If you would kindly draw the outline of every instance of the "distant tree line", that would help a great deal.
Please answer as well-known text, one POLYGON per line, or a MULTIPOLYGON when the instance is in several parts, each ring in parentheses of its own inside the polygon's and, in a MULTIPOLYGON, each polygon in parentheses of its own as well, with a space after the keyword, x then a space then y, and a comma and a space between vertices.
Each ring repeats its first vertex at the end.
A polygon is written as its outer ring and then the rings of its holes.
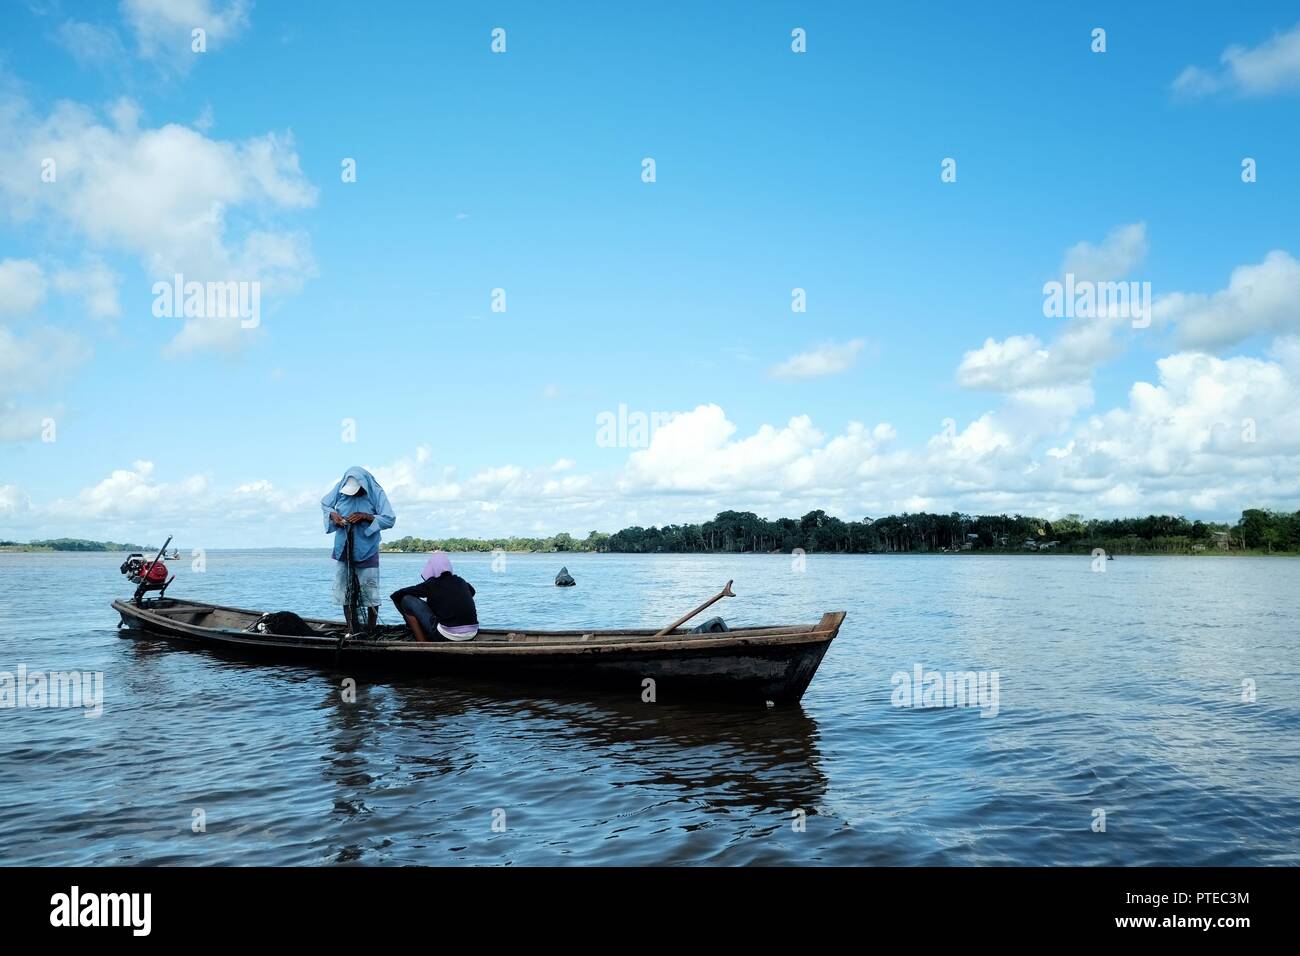
POLYGON ((593 531, 583 540, 564 533, 544 538, 509 538, 485 540, 467 538, 427 539, 408 537, 385 543, 385 551, 455 551, 667 553, 752 553, 804 551, 811 553, 915 553, 965 551, 1040 551, 1089 552, 1097 547, 1115 554, 1170 554, 1224 551, 1300 552, 1300 514, 1248 508, 1236 524, 1209 522, 1165 515, 1112 519, 1085 519, 1074 513, 1053 521, 1028 515, 972 515, 956 512, 945 514, 922 512, 846 521, 816 509, 799 518, 765 519, 752 512, 724 511, 708 522, 648 527, 634 526, 608 535, 593 531))
POLYGON ((437 550, 456 552, 490 552, 494 551, 517 552, 594 552, 610 550, 604 546, 611 536, 600 532, 593 531, 583 540, 574 539, 569 533, 562 533, 543 538, 519 537, 480 539, 459 537, 438 539, 430 539, 408 536, 383 543, 381 549, 385 551, 406 552, 425 552, 437 550))
POLYGON ((107 541, 97 541, 75 538, 58 538, 52 539, 35 540, 25 543, 10 541, 0 541, 0 547, 9 550, 36 551, 122 552, 148 550, 145 546, 107 541))

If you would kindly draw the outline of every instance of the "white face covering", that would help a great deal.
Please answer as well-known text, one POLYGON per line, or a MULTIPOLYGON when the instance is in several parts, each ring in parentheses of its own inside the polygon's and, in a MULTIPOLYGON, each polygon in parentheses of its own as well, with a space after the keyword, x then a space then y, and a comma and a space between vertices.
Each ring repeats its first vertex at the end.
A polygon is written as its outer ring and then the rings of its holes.
POLYGON ((363 489, 358 481, 354 476, 349 476, 344 482, 340 490, 342 494, 351 496, 359 493, 363 489))

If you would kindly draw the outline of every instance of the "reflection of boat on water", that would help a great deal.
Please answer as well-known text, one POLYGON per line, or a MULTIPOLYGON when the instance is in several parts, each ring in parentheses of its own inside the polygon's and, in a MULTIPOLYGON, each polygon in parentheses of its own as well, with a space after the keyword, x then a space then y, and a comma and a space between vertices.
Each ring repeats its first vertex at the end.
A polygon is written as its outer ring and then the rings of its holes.
POLYGON ((719 633, 695 633, 679 628, 663 634, 648 630, 537 631, 482 629, 472 642, 414 642, 404 626, 381 627, 373 638, 348 635, 344 623, 307 619, 309 633, 301 636, 254 631, 262 612, 167 598, 150 601, 114 601, 123 625, 160 637, 187 642, 249 658, 295 660, 327 667, 347 667, 401 676, 428 673, 480 676, 495 680, 606 687, 639 695, 650 687, 660 702, 690 697, 781 703, 800 700, 846 615, 831 611, 813 625, 738 628, 719 633))
MULTIPOLYGON (((260 723, 279 724, 276 701, 293 701, 291 728, 304 718, 313 731, 294 742, 284 771, 312 810, 271 800, 242 816, 259 848, 274 847, 281 862, 418 864, 587 861, 671 864, 698 861, 702 852, 720 854, 717 863, 777 862, 765 835, 779 829, 789 834, 795 810, 812 819, 828 814, 833 792, 820 723, 800 704, 774 708, 642 701, 641 694, 537 684, 512 688, 492 679, 440 675, 369 680, 355 671, 261 666, 218 653, 196 654, 179 642, 145 639, 121 641, 132 681, 146 682, 150 693, 183 693, 195 676, 190 661, 223 687, 261 684, 260 704, 238 708, 260 723), (489 831, 489 815, 497 806, 508 809, 512 834, 527 822, 539 838, 521 840, 489 831)), ((273 750, 235 752, 214 739, 211 756, 254 773, 261 761, 280 759, 274 744, 264 734, 258 740, 273 750)), ((150 722, 133 734, 162 734, 173 710, 148 710, 150 722)), ((242 855, 203 859, 225 865, 247 861, 243 842, 231 849, 242 855)), ((197 712, 187 731, 202 733, 197 712)), ((285 779, 275 779, 276 792, 285 793, 285 779)))
MULTIPOLYGON (((391 729, 400 724, 447 744, 447 732, 488 721, 518 721, 521 728, 543 725, 547 746, 576 746, 588 753, 613 755, 638 769, 633 775, 640 785, 671 788, 698 797, 705 794, 710 805, 800 808, 812 813, 823 803, 829 784, 822 766, 819 725, 800 705, 756 711, 750 708, 716 708, 643 702, 639 696, 597 691, 578 696, 571 689, 530 687, 527 697, 483 680, 430 677, 385 683, 391 695, 383 720, 391 729)), ((436 773, 455 773, 460 761, 445 754, 430 758, 424 770, 436 773)), ((351 728, 356 723, 355 706, 338 705, 338 719, 351 728)), ((467 731, 467 746, 474 747, 481 731, 467 731)))

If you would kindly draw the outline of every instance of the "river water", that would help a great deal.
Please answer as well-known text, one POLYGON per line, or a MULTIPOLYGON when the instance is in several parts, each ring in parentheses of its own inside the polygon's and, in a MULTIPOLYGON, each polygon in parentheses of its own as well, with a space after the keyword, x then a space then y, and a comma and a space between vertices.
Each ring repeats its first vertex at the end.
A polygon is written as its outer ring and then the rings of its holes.
MULTIPOLYGON (((475 584, 484 625, 540 628, 662 625, 735 579, 736 596, 720 607, 729 624, 814 622, 828 609, 849 614, 801 704, 780 708, 653 704, 601 692, 539 693, 529 688, 441 678, 361 683, 355 703, 343 700, 341 675, 290 666, 247 665, 148 639, 123 639, 109 602, 131 592, 118 570, 122 554, 0 554, 0 670, 102 672, 104 709, 0 708, 0 862, 8 864, 940 864, 1295 864, 1300 861, 1300 559, 1120 557, 1099 574, 1088 556, 808 556, 804 565, 789 556, 510 555, 496 571, 489 555, 454 556, 456 570, 475 584), (897 674, 974 670, 986 677, 984 706, 903 706, 897 674), (561 590, 550 582, 566 563, 579 585, 561 590)), ((179 561, 172 596, 328 617, 331 564, 325 551, 210 551, 202 573, 179 561)), ((423 555, 384 555, 384 592, 415 581, 423 555)))

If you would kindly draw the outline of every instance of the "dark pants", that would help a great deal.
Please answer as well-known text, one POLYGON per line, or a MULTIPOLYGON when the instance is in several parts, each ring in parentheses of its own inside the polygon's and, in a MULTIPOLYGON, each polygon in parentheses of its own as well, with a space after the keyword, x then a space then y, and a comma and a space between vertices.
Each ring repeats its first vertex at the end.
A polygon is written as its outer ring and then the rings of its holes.
POLYGON ((403 614, 412 616, 418 621, 426 636, 429 640, 434 641, 442 639, 436 628, 437 620, 428 604, 424 599, 411 595, 407 595, 402 598, 400 607, 403 614))

